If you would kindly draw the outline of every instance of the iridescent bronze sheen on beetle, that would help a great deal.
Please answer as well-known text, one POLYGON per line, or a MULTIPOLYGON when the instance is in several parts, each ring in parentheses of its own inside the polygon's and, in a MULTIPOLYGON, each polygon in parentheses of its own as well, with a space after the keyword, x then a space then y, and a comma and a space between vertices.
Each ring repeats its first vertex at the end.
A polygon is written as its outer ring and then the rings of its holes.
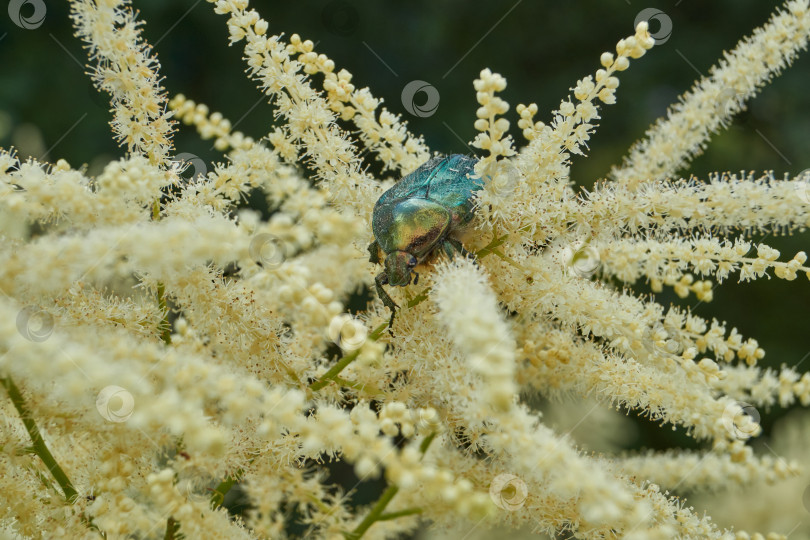
POLYGON ((477 159, 459 154, 444 156, 436 156, 405 177, 384 193, 375 204, 372 219, 372 228, 375 239, 369 247, 370 261, 377 264, 383 261, 385 269, 375 278, 377 291, 384 303, 392 312, 392 324, 396 305, 381 285, 406 286, 413 280, 416 284, 419 275, 412 271, 436 249, 442 249, 451 257, 457 254, 469 255, 459 242, 450 237, 451 233, 471 221, 474 214, 474 192, 484 187, 482 180, 476 177, 473 169, 477 159))

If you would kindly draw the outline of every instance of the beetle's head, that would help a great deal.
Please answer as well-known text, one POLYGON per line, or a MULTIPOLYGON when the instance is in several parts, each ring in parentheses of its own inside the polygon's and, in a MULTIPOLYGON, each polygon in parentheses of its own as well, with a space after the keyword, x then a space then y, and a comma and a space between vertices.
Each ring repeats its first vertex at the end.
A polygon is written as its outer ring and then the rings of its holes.
POLYGON ((417 259, 409 253, 404 251, 394 251, 387 256, 385 260, 385 268, 388 279, 388 283, 393 286, 405 286, 409 284, 411 280, 411 272, 417 263, 417 259))

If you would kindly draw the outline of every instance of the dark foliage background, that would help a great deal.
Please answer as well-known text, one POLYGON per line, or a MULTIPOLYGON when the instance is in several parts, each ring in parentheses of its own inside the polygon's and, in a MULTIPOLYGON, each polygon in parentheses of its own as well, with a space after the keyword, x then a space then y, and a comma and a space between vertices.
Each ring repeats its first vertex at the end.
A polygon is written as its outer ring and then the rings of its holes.
MULTIPOLYGON (((616 40, 631 34, 637 14, 650 4, 588 0, 565 2, 524 0, 502 2, 415 0, 401 3, 364 0, 299 0, 284 2, 260 0, 251 3, 270 23, 269 33, 298 33, 352 74, 357 87, 369 86, 391 110, 407 118, 411 131, 422 134, 433 151, 470 152, 465 143, 473 139, 476 103, 471 82, 485 66, 506 76, 509 84, 503 95, 512 106, 510 117, 516 141, 521 142, 513 108, 519 103, 537 102, 544 122, 578 79, 597 70, 601 51, 614 51, 616 40), (408 114, 400 99, 403 86, 418 78, 438 88, 441 103, 433 115, 421 119, 408 114)), ((93 174, 107 161, 124 153, 111 139, 105 100, 91 85, 81 44, 73 37, 66 2, 48 1, 45 21, 38 29, 24 30, 11 23, 4 9, 0 14, 0 147, 17 146, 22 154, 54 161, 65 157, 74 167, 85 163, 93 174)), ((723 0, 708 2, 674 0, 652 4, 672 19, 672 36, 621 74, 617 105, 602 108, 601 126, 590 142, 590 157, 574 159, 572 174, 576 183, 587 186, 607 174, 609 168, 668 106, 741 38, 766 21, 778 3, 723 0)), ((180 92, 221 112, 247 134, 260 138, 274 121, 272 108, 244 75, 241 46, 227 47, 226 18, 215 15, 211 5, 200 0, 134 0, 144 24, 144 35, 160 59, 165 86, 172 95, 180 92)), ((809 167, 808 144, 810 129, 810 55, 804 55, 753 100, 730 128, 715 136, 708 151, 689 167, 689 172, 703 178, 713 171, 767 170, 795 174, 809 167)), ((800 364, 809 356, 807 307, 810 303, 810 284, 802 274, 794 283, 767 278, 751 284, 726 283, 714 291, 715 301, 700 305, 692 297, 684 301, 669 293, 659 295, 660 301, 690 305, 701 316, 726 320, 744 335, 756 337, 767 352, 765 365, 800 364)), ((662 429, 639 418, 640 432, 635 448, 694 445, 681 432, 662 429)), ((191 152, 209 161, 221 158, 192 131, 182 127, 175 139, 177 152, 191 152)), ((767 240, 789 258, 798 250, 807 249, 807 233, 790 237, 769 236, 767 240)), ((766 436, 776 414, 761 410, 766 436)), ((648 291, 643 283, 636 290, 648 291)))

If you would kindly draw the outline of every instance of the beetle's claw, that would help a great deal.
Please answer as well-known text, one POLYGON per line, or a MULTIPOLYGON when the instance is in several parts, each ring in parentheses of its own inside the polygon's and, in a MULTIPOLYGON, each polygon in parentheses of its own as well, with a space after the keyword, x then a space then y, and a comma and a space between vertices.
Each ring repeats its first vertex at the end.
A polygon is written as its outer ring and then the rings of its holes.
POLYGON ((396 313, 396 311, 392 311, 391 317, 389 321, 388 327, 388 331, 392 338, 393 336, 394 338, 394 334, 392 329, 393 323, 396 313))
MULTIPOLYGON (((390 333, 398 306, 384 289, 382 285, 388 283, 387 274, 382 272, 375 277, 376 290, 379 296, 385 306, 392 312, 388 327, 390 333)), ((392 337, 393 333, 391 333, 392 337)))

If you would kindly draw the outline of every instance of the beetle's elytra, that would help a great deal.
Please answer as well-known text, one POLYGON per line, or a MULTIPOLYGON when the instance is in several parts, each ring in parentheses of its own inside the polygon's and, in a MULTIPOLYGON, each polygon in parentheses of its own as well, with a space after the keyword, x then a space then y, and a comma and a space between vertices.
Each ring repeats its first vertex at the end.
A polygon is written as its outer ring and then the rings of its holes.
POLYGON ((437 249, 442 249, 451 257, 456 254, 469 255, 459 242, 449 236, 453 231, 470 222, 474 213, 474 192, 483 188, 483 181, 475 176, 473 168, 477 159, 459 154, 436 156, 405 177, 384 193, 375 204, 372 219, 372 228, 375 239, 369 247, 371 263, 384 263, 384 269, 376 278, 376 289, 384 303, 392 312, 391 325, 393 321, 396 305, 381 285, 407 286, 413 278, 415 284, 419 276, 412 270, 437 249))

